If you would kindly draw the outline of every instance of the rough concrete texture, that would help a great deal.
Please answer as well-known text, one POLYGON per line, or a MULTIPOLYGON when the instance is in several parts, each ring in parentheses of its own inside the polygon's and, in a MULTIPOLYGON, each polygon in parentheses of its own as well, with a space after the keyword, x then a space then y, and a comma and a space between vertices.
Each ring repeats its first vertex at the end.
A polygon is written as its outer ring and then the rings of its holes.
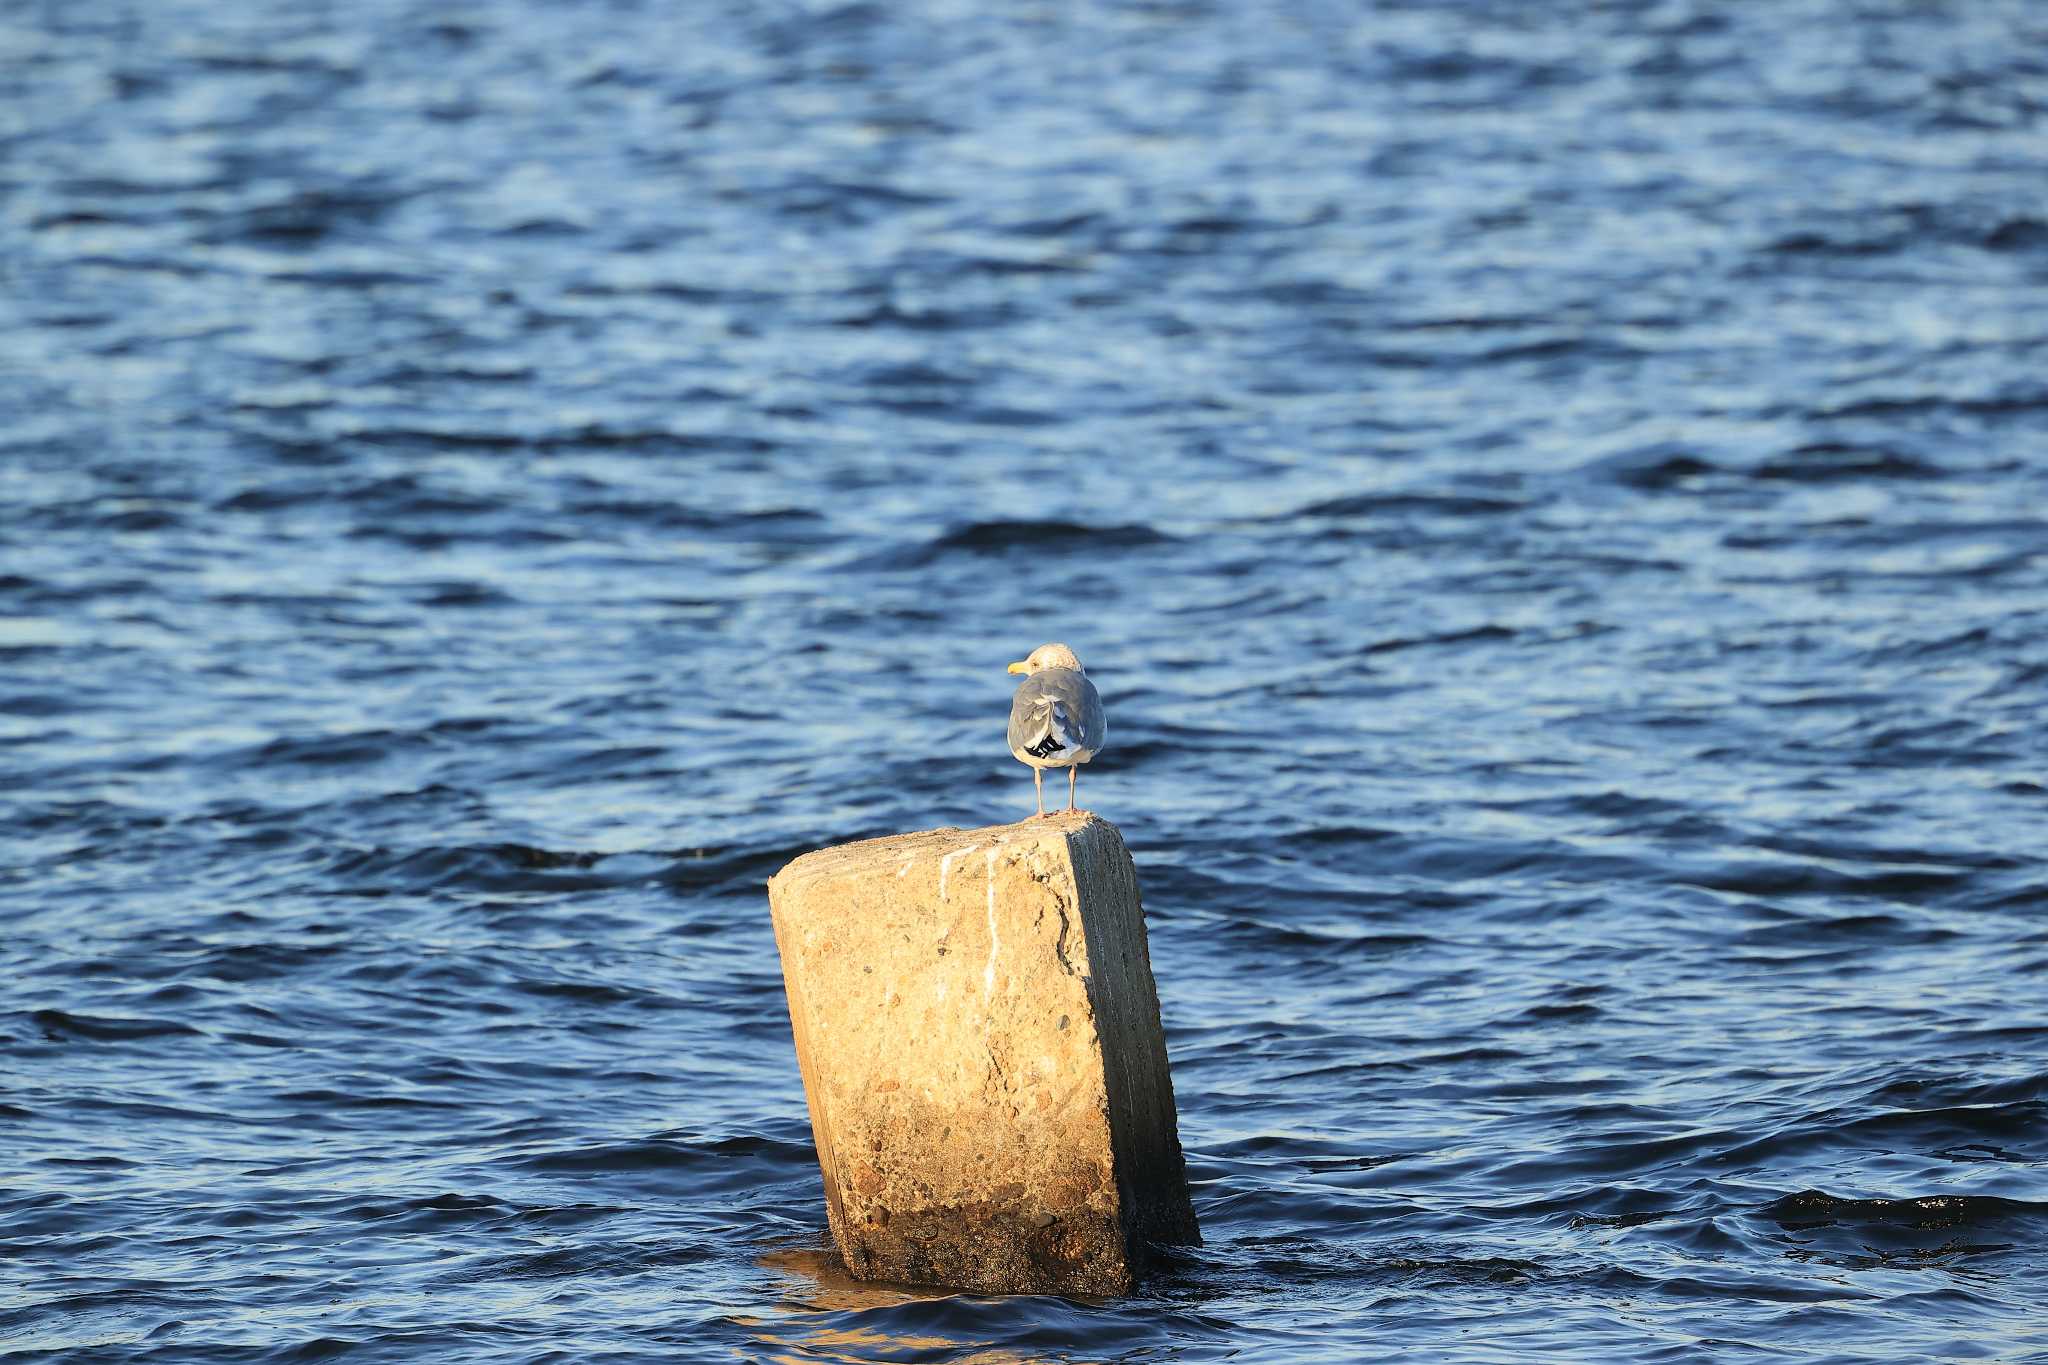
POLYGON ((1135 873, 1118 831, 1108 822, 1080 811, 973 830, 942 829, 828 848, 795 859, 769 882, 770 903, 834 1239, 855 1276, 993 1292, 1110 1295, 1129 1291, 1152 1243, 1197 1243, 1135 873))

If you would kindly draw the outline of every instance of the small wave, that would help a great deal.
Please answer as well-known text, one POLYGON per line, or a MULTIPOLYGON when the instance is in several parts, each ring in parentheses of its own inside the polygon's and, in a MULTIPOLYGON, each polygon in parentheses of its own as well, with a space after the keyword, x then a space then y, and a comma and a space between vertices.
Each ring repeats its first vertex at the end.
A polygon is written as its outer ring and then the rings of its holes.
MULTIPOLYGON (((586 851, 557 851, 511 842, 488 844, 466 844, 407 849, 375 847, 350 851, 332 859, 322 873, 323 879, 348 889, 355 894, 456 889, 497 893, 521 890, 591 888, 612 884, 613 879, 595 871, 609 855, 586 851)), ((627 875, 636 880, 644 875, 644 870, 636 866, 627 875)))
POLYGON ((440 580, 404 585, 404 593, 422 606, 438 608, 456 608, 502 606, 514 603, 517 599, 491 585, 471 580, 440 580))
POLYGON ((663 426, 632 427, 594 423, 535 436, 531 442, 536 448, 553 451, 586 450, 616 450, 670 452, 720 452, 740 454, 764 454, 775 450, 780 443, 771 438, 745 432, 688 429, 663 426))
POLYGON ((1067 419, 1052 411, 959 402, 950 398, 921 397, 910 398, 883 397, 872 400, 873 405, 895 413, 928 416, 968 425, 1023 428, 1054 425, 1067 419))
POLYGON ((605 1006, 632 1006, 644 1008, 679 1008, 683 1003, 674 997, 649 989, 623 986, 602 982, 521 978, 510 983, 513 989, 523 994, 545 999, 563 1000, 575 1003, 605 1006))
POLYGON ((2018 216, 2003 220, 1983 236, 1982 243, 1986 249, 1999 252, 2014 251, 2048 250, 2048 221, 2026 216, 2018 216))
POLYGON ((1309 953, 1313 960, 1299 965, 1301 969, 1364 958, 1375 959, 1431 947, 1437 941, 1425 935, 1394 933, 1378 934, 1319 929, 1272 922, 1254 918, 1238 918, 1227 921, 1222 932, 1234 939, 1255 941, 1260 947, 1309 953))
POLYGON ((339 1215, 356 1221, 398 1225, 422 1231, 496 1222, 518 1211, 513 1205, 487 1195, 444 1192, 403 1199, 371 1199, 348 1205, 338 1210, 339 1215))
POLYGON ((420 737, 382 729, 375 729, 319 736, 283 737, 209 756, 206 765, 230 768, 264 768, 276 766, 350 767, 381 762, 418 742, 420 737))
POLYGON ((1517 500, 1464 494, 1442 494, 1402 491, 1341 496, 1310 503, 1284 515, 1280 520, 1303 518, 1373 518, 1417 515, 1451 517, 1496 516, 1524 510, 1525 504, 1517 500))
MULTIPOLYGON (((1861 875, 1806 862, 1745 861, 1671 873, 1672 882, 1770 901, 1794 897, 1858 897, 1912 903, 1966 890, 1973 878, 1969 872, 1940 869, 1904 869, 1861 875)), ((1931 941, 1917 938, 1924 933, 1942 933, 1884 915, 1837 915, 1754 931, 1767 937, 1867 934, 1898 935, 1901 941, 1931 941)))
POLYGON ((1111 225, 1112 220, 1099 212, 1082 212, 1053 218, 1036 218, 997 224, 995 230, 1005 234, 1028 237, 1064 237, 1087 230, 1103 229, 1111 225))
POLYGON ((599 496, 569 501, 562 509, 579 520, 598 524, 624 522, 667 531, 683 531, 748 540, 811 538, 826 519, 817 511, 793 506, 742 511, 698 508, 674 502, 599 496))
POLYGON ((1027 551, 1045 554, 1087 553, 1170 544, 1174 538, 1149 526, 1138 524, 1093 525, 1057 520, 998 520, 972 523, 953 529, 919 546, 891 551, 862 561, 861 567, 908 569, 925 567, 952 556, 992 557, 1027 551))
POLYGON ((665 1195, 685 1194, 696 1200, 711 1191, 756 1193, 783 1182, 816 1180, 816 1154, 809 1141, 790 1141, 755 1133, 714 1139, 657 1136, 641 1139, 515 1153, 498 1158, 492 1163, 529 1176, 665 1195))
POLYGON ((1079 549, 1120 548, 1167 543, 1173 538, 1140 523, 1095 526, 1059 521, 996 521, 976 523, 948 533, 931 543, 934 550, 942 552, 958 550, 979 553, 993 553, 1020 547, 1039 549, 1079 549))
POLYGON ((1942 477, 1942 471, 1926 463, 1885 447, 1829 442, 1804 444, 1755 466, 1752 473, 1757 479, 1804 483, 1826 483, 1875 479, 1924 480, 1942 477))
POLYGON ((973 387, 978 381, 967 374, 924 361, 908 361, 862 366, 845 375, 848 382, 867 387, 945 391, 950 393, 973 387))
POLYGON ((1720 473, 1720 468, 1684 448, 1666 444, 1658 444, 1624 451, 1596 459, 1580 466, 1576 473, 1641 491, 1660 492, 1671 490, 1691 481, 1720 473))
POLYGON ((1663 1191, 1617 1184, 1575 1194, 1568 1200, 1572 1209, 1567 1226, 1625 1229, 1662 1221, 1696 1211, 1699 1199, 1683 1200, 1663 1191))
POLYGON ((781 296, 774 292, 741 286, 722 286, 706 282, 663 279, 644 280, 582 281, 562 287, 562 296, 570 298, 652 298, 695 305, 724 304, 759 306, 773 302, 781 296))
POLYGON ((718 1249, 698 1240, 683 1242, 617 1245, 603 1244, 556 1248, 544 1251, 488 1257, 466 1266, 447 1278, 452 1282, 542 1280, 590 1276, 633 1275, 666 1268, 698 1264, 718 1257, 718 1249))
POLYGON ((1909 1101, 1951 1107, 1971 1108, 2026 1103, 2048 1103, 2048 1070, 2003 1079, 1988 1080, 1965 1073, 1905 1075, 1888 1078, 1865 1097, 1865 1103, 1890 1107, 1909 1101))
POLYGON ((891 301, 881 304, 832 319, 833 325, 853 329, 897 329, 914 332, 944 332, 967 331, 996 327, 1017 321, 1018 311, 1011 305, 994 305, 982 308, 901 307, 891 301))
POLYGON ((1849 399, 1812 414, 1820 418, 1899 417, 1944 411, 1995 417, 2012 416, 2048 410, 2048 390, 2029 386, 2000 393, 1976 396, 1946 393, 1898 394, 1877 393, 1849 399))
POLYGON ((1276 842, 1286 846, 1309 848, 1338 847, 1358 847, 1377 843, 1397 836, 1399 831, 1378 827, 1342 825, 1320 827, 1302 830, 1279 836, 1276 842))
POLYGON ((1858 230, 1845 228, 1836 230, 1799 230, 1779 236, 1769 243, 1765 250, 1780 255, 1872 256, 1893 254, 1903 248, 1910 239, 1910 231, 1905 229, 1886 231, 1880 229, 1858 230))
POLYGON ((1987 212, 1982 205, 1911 202, 1898 204, 1881 213, 1860 212, 1854 217, 1803 226, 1773 238, 1765 249, 1775 255, 1854 258, 1894 255, 1938 243, 1999 253, 2024 252, 2048 248, 2048 223, 2032 215, 1987 212))
POLYGON ((1505 1022, 1506 1026, 1525 1025, 1549 1025, 1561 1023, 1585 1023, 1599 1018, 1603 1013, 1598 1006, 1582 1002, 1535 1005, 1521 1011, 1505 1022))
POLYGON ((100 1017, 74 1013, 52 1008, 35 1011, 28 1017, 47 1040, 54 1042, 81 1041, 106 1042, 122 1042, 181 1036, 200 1036, 200 1029, 173 1020, 127 1017, 100 1017))
POLYGON ((431 283, 430 277, 383 270, 333 268, 317 270, 294 270, 274 272, 268 277, 275 282, 354 291, 366 291, 384 287, 413 286, 431 283))
POLYGON ((324 1115, 355 1110, 371 1112, 441 1111, 467 1109, 467 1103, 460 1098, 431 1099, 405 1095, 367 1093, 323 1087, 280 1092, 274 1098, 281 1103, 306 1106, 306 1112, 324 1115))
POLYGON ((1507 627, 1489 623, 1466 629, 1416 637, 1394 637, 1374 642, 1363 647, 1359 652, 1368 655, 1387 653, 1427 646, 1506 641, 1517 637, 1518 632, 1507 627))
POLYGON ((1361 1257, 1361 1273, 1368 1277, 1404 1282, 1419 1288, 1454 1289, 1478 1286, 1523 1285, 1556 1277, 1559 1272, 1536 1261, 1518 1258, 1493 1256, 1458 1257, 1436 1256, 1398 1256, 1384 1259, 1361 1257))
POLYGON ((696 891, 714 889, 742 889, 754 892, 779 868, 814 846, 809 844, 772 847, 735 845, 671 850, 662 855, 670 861, 655 877, 663 885, 676 891, 696 891))
POLYGON ((2048 1205, 1995 1196, 1947 1194, 1893 1199, 1839 1197, 1811 1189, 1782 1197, 1758 1210, 1757 1215, 1794 1230, 1842 1225, 1920 1230, 1939 1230, 1989 1228, 2018 1222, 2048 1224, 2048 1205))
MULTIPOLYGON (((24 693, 12 695, 0 695, 0 716, 45 719, 70 714, 81 709, 81 699, 75 694, 41 693, 24 693)), ((9 643, 6 638, 7 623, 0 620, 0 653, 27 652, 22 645, 9 643)))
POLYGON ((2028 1147, 2048 1115, 2048 1103, 2026 1102, 1983 1107, 1958 1106, 1849 1115, 1833 1108, 1739 1142, 1715 1154, 1715 1163, 1766 1163, 1812 1153, 1843 1151, 1924 1151, 1947 1150, 1978 1143, 1998 1149, 2016 1142, 2028 1147))
POLYGON ((182 527, 193 505, 184 499, 122 496, 47 503, 30 509, 25 521, 54 530, 82 530, 127 533, 159 532, 182 527))

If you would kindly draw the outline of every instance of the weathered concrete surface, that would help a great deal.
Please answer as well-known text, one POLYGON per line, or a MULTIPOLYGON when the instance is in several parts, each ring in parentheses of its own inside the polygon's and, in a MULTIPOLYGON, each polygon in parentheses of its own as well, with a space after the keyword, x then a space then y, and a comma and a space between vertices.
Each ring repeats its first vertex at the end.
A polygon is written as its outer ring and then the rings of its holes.
POLYGON ((1134 868, 1115 826, 1083 811, 974 830, 941 829, 823 849, 792 861, 768 885, 797 1049, 836 1243, 855 1276, 1005 1293, 1119 1294, 1131 1289, 1150 1243, 1197 1243, 1134 868))

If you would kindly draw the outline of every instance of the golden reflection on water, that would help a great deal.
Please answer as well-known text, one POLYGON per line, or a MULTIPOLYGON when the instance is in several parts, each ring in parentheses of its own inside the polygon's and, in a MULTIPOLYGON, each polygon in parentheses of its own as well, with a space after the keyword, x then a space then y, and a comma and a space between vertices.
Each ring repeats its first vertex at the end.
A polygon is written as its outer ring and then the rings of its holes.
POLYGON ((781 1275, 782 1316, 746 1319, 764 1352, 759 1358, 785 1365, 810 1365, 814 1362, 845 1362, 852 1365, 930 1358, 928 1352, 947 1352, 948 1365, 1087 1365, 1079 1357, 1032 1354, 928 1331, 899 1333, 849 1321, 841 1316, 954 1297, 947 1291, 857 1280, 848 1274, 834 1251, 824 1248, 783 1248, 762 1255, 758 1264, 781 1275))

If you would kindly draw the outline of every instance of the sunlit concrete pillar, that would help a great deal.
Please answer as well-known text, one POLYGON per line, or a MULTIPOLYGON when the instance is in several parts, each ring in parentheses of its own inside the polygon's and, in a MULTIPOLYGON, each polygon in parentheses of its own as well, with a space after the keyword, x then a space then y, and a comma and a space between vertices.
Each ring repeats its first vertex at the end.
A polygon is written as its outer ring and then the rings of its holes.
POLYGON ((1152 1244, 1197 1243, 1135 871, 1115 826, 1082 812, 972 830, 940 829, 823 849, 794 860, 768 883, 771 909, 833 1235, 849 1270, 857 1276, 1001 1293, 1117 1294, 1130 1290, 1152 1244))

